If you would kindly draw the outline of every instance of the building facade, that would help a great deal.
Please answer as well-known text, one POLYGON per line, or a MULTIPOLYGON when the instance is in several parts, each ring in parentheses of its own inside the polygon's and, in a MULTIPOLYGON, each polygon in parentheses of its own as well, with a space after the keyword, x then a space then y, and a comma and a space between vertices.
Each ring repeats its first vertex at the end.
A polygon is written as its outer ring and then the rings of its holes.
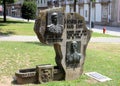
POLYGON ((37 10, 36 14, 38 15, 41 9, 42 10, 49 8, 48 7, 48 0, 36 0, 37 10))
POLYGON ((0 7, 0 15, 3 15, 3 8, 1 4, 0 7))
POLYGON ((18 0, 17 2, 11 4, 7 4, 6 7, 6 12, 7 16, 20 17, 21 17, 21 8, 24 2, 25 1, 33 1, 34 4, 36 0, 18 0))
POLYGON ((113 3, 112 6, 112 10, 111 15, 112 23, 110 23, 114 26, 120 26, 120 0, 113 0, 112 3, 113 3))
POLYGON ((120 0, 119 0, 118 7, 118 21, 120 24, 120 0))
POLYGON ((20 4, 16 3, 18 4, 7 4, 6 8, 6 12, 7 16, 20 17, 21 17, 21 6, 23 6, 19 3, 20 4))
MULTIPOLYGON (((92 13, 91 19, 94 23, 102 25, 107 25, 116 26, 120 26, 119 21, 120 23, 120 0, 96 0, 96 1, 92 3, 92 9, 90 6, 90 1, 92 0, 77 0, 76 8, 76 12, 78 13, 82 16, 84 16, 86 22, 89 22, 90 20, 90 11, 91 9, 92 13)), ((73 12, 74 6, 73 7, 74 1, 75 0, 60 0, 61 5, 65 6, 66 10, 64 11, 69 12, 73 12)))
POLYGON ((42 10, 54 7, 59 7, 59 0, 36 0, 37 10, 37 15, 40 11, 41 10, 42 10))

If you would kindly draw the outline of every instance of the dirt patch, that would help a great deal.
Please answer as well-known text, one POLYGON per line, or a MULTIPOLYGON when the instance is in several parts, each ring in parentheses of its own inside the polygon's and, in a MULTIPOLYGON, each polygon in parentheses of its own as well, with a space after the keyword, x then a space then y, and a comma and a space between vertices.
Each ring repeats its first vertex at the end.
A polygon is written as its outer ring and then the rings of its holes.
POLYGON ((2 76, 0 80, 0 86, 11 86, 11 81, 14 80, 10 77, 6 76, 2 76))

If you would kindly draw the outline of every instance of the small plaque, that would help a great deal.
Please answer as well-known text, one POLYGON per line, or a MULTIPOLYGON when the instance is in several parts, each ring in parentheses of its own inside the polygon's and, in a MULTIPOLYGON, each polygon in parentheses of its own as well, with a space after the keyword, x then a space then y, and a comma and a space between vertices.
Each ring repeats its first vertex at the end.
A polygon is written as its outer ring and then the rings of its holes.
POLYGON ((113 79, 109 78, 108 77, 96 72, 88 72, 90 73, 85 73, 86 75, 97 80, 98 81, 103 82, 108 81, 113 79))

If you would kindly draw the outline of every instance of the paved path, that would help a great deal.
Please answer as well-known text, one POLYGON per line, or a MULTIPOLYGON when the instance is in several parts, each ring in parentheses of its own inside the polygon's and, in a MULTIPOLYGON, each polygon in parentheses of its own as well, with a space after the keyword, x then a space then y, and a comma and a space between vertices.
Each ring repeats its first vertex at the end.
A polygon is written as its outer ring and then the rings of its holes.
POLYGON ((103 27, 107 28, 106 29, 106 34, 108 34, 116 36, 120 36, 120 27, 115 27, 103 26, 94 26, 96 27, 92 29, 94 30, 92 31, 97 32, 103 33, 103 27))
MULTIPOLYGON (((16 17, 6 16, 9 20, 10 19, 15 20, 28 22, 28 20, 26 19, 16 17)), ((35 22, 35 20, 29 20, 29 22, 35 22)), ((0 18, 3 18, 3 16, 0 16, 0 18)))
POLYGON ((38 42, 39 41, 37 37, 38 36, 25 36, 15 35, 11 35, 9 36, 0 36, 0 41, 14 41, 27 42, 35 42, 33 41, 38 42))
MULTIPOLYGON (((39 42, 38 38, 35 36, 22 36, 18 35, 20 36, 14 35, 10 35, 12 36, 0 36, 0 41, 13 41, 26 42, 39 42)), ((91 38, 90 42, 102 42, 105 43, 103 42, 110 43, 120 43, 120 36, 119 38, 109 37, 93 37, 95 38, 91 38)))
MULTIPOLYGON (((105 27, 106 29, 106 33, 104 34, 107 34, 115 36, 120 36, 120 27, 115 27, 105 26, 96 25, 94 26, 96 27, 92 28, 93 32, 103 33, 103 28, 105 27)), ((89 25, 87 25, 88 27, 89 29, 89 25)))
POLYGON ((120 43, 120 38, 115 38, 111 37, 113 38, 109 37, 94 37, 96 38, 91 38, 90 42, 97 42, 110 43, 120 43))

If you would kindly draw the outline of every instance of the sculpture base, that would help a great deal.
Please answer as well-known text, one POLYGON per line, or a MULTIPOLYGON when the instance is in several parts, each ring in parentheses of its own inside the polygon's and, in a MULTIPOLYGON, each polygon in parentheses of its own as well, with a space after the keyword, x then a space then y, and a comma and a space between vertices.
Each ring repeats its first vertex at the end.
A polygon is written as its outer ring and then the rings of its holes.
POLYGON ((36 68, 32 68, 28 69, 21 69, 15 73, 16 79, 18 84, 24 84, 33 83, 37 83, 36 76, 37 78, 36 73, 36 68))
POLYGON ((36 66, 36 68, 22 69, 21 69, 15 73, 17 84, 22 84, 37 83, 44 83, 52 81, 57 81, 64 80, 63 76, 64 78, 64 73, 60 70, 58 66, 46 65, 40 65, 36 66))

